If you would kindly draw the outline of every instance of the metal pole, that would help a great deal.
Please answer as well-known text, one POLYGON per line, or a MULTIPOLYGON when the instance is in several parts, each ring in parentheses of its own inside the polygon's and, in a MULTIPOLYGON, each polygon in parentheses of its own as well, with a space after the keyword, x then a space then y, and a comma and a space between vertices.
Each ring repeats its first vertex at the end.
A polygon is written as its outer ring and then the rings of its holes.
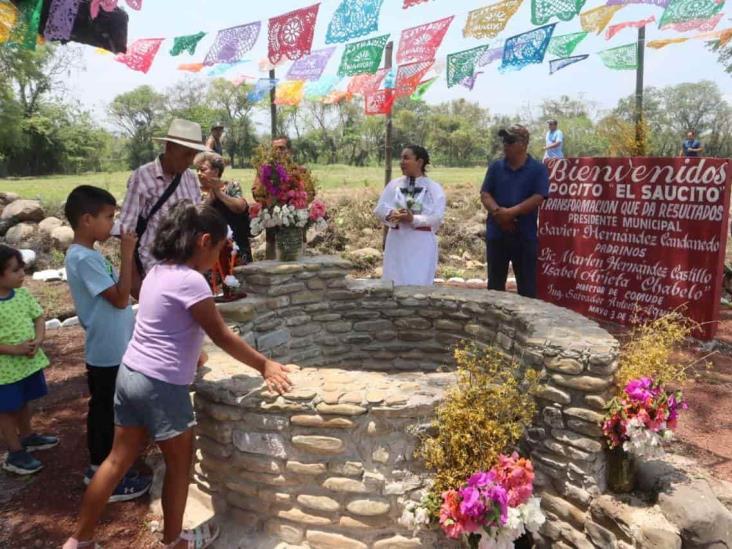
MULTIPOLYGON (((385 134, 385 177, 384 186, 386 187, 391 180, 392 176, 392 131, 393 127, 392 120, 392 109, 390 108, 386 115, 385 134)), ((386 45, 385 50, 384 68, 388 71, 392 68, 393 46, 393 41, 389 41, 386 45)), ((382 249, 385 249, 386 240, 388 231, 388 227, 384 226, 383 230, 382 249)))
MULTIPOLYGON (((274 140, 277 136, 277 108, 275 103, 276 91, 276 87, 273 83, 275 78, 275 69, 273 68, 269 70, 270 86, 270 104, 271 126, 271 139, 274 140)), ((266 249, 265 250, 265 259, 270 260, 276 259, 276 238, 275 229, 269 228, 265 230, 266 249)))
POLYGON ((638 29, 637 54, 636 86, 635 97, 636 95, 635 111, 635 139, 636 143, 635 152, 636 156, 644 156, 646 153, 646 138, 643 126, 643 104, 644 70, 645 29, 643 26, 638 29))

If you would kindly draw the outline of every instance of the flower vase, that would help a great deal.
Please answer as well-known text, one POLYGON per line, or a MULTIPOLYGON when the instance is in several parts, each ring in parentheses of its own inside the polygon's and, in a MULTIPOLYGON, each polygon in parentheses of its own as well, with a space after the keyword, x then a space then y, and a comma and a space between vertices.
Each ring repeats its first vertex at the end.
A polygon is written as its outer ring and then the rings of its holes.
POLYGON ((633 490, 635 483, 635 469, 633 457, 620 446, 618 446, 607 451, 608 461, 608 488, 615 493, 626 493, 633 490))
POLYGON ((278 227, 276 236, 277 258, 280 261, 295 261, 302 255, 303 237, 302 229, 298 227, 278 227))

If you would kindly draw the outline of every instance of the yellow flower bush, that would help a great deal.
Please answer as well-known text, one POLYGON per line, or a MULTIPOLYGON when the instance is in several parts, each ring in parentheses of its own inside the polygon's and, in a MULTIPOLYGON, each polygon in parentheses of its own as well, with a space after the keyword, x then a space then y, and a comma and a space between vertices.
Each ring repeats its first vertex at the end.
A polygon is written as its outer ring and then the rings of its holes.
POLYGON ((445 490, 459 488, 472 473, 488 469, 496 463, 499 454, 512 450, 534 418, 536 407, 533 395, 538 384, 538 373, 530 369, 525 369, 516 361, 507 357, 494 347, 483 348, 471 343, 464 343, 456 348, 454 356, 458 369, 458 384, 448 392, 444 401, 437 409, 436 419, 433 423, 434 435, 423 438, 416 454, 423 459, 427 467, 435 472, 433 492, 438 494, 445 490))

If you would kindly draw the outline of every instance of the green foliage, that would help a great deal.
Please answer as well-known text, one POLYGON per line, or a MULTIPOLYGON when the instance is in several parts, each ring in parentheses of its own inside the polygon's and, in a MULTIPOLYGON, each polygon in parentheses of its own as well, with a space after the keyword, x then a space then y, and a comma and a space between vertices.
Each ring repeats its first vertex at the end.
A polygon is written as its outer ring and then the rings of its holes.
POLYGON ((157 92, 150 86, 144 85, 117 96, 110 105, 108 110, 111 117, 122 130, 128 139, 126 144, 127 152, 128 167, 133 168, 150 161, 154 158, 159 148, 152 138, 163 133, 162 129, 167 121, 165 96, 157 92))
POLYGON ((437 409, 437 416, 432 425, 435 434, 424 437, 416 454, 424 459, 427 467, 435 472, 433 492, 438 494, 445 490, 459 488, 470 475, 479 470, 485 470, 495 464, 499 455, 511 451, 532 421, 536 410, 533 394, 538 386, 538 373, 531 369, 525 370, 515 361, 507 357, 494 347, 482 348, 473 343, 466 343, 455 349, 454 355, 458 370, 458 384, 448 392, 444 401, 437 409))

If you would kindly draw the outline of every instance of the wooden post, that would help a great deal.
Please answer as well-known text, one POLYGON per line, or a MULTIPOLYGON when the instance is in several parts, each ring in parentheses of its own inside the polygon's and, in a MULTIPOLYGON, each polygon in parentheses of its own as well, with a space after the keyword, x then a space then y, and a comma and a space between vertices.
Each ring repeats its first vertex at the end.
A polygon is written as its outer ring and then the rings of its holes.
MULTIPOLYGON (((384 186, 386 187, 392 178, 392 131, 393 127, 392 120, 392 108, 390 108, 386 115, 385 134, 385 177, 384 186)), ((386 45, 385 50, 384 69, 390 71, 392 67, 393 47, 393 41, 389 41, 386 45)), ((382 249, 385 249, 386 238, 388 231, 388 227, 384 226, 383 230, 382 249)))
POLYGON ((645 26, 638 28, 637 52, 636 87, 635 96, 635 139, 636 143, 635 152, 636 156, 645 156, 646 152, 646 139, 643 121, 643 104, 644 70, 645 29, 645 26))
MULTIPOLYGON (((276 91, 276 85, 273 84, 275 77, 275 69, 273 68, 269 70, 270 86, 270 104, 271 126, 271 139, 274 140, 277 136, 277 108, 275 103, 276 91)), ((275 229, 271 228, 267 228, 265 231, 266 246, 265 251, 265 259, 270 260, 276 259, 276 236, 275 229)))

